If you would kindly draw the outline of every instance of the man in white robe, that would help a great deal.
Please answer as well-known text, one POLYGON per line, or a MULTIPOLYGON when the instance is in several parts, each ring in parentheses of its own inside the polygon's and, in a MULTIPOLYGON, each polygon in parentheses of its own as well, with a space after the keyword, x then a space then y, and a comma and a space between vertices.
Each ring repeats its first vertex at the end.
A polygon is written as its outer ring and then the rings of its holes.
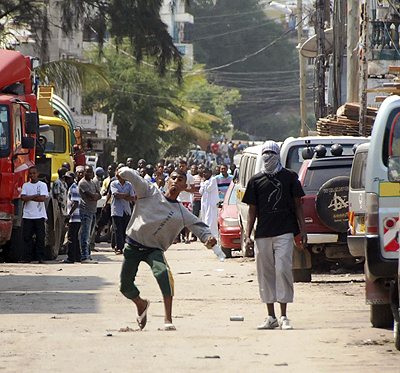
POLYGON ((212 176, 212 172, 208 168, 204 168, 203 175, 205 181, 201 182, 200 190, 199 191, 202 196, 201 203, 201 210, 202 218, 203 222, 209 226, 212 234, 217 238, 218 232, 218 206, 219 200, 218 187, 216 179, 212 176))

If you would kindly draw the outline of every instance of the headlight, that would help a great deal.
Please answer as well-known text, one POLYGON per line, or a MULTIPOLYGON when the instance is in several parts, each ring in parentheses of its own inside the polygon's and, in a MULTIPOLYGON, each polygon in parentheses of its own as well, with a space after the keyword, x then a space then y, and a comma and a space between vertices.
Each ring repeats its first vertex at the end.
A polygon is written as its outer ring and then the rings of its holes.
POLYGON ((228 227, 237 226, 239 225, 239 223, 238 219, 232 218, 227 218, 223 220, 222 226, 228 227))
POLYGON ((12 220, 13 218, 13 214, 5 212, 0 211, 0 220, 12 220))

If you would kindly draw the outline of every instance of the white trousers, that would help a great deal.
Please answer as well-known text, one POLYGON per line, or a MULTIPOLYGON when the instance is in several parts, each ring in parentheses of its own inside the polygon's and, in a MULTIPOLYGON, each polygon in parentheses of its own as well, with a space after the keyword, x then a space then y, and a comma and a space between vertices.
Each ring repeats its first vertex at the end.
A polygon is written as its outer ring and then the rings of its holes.
POLYGON ((289 303, 293 302, 294 290, 293 285, 292 266, 293 244, 293 233, 287 233, 279 236, 267 238, 257 238, 255 241, 255 256, 260 295, 262 303, 273 303, 277 302, 284 303, 289 303))

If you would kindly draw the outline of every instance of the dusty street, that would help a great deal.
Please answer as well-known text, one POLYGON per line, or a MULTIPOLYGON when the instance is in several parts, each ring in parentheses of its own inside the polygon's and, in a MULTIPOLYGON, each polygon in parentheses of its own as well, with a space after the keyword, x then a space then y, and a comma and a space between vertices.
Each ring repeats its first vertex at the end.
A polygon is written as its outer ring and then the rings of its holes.
POLYGON ((288 308, 288 315, 295 329, 291 331, 271 330, 260 331, 256 329, 267 313, 259 300, 254 260, 236 257, 222 263, 210 252, 198 243, 189 245, 178 244, 171 247, 166 254, 175 278, 174 321, 178 331, 163 331, 163 306, 160 292, 149 268, 144 264, 140 267, 137 281, 142 296, 151 300, 147 325, 144 331, 138 331, 135 307, 119 293, 118 286, 122 257, 114 254, 107 245, 100 245, 100 252, 93 254, 100 264, 62 264, 55 262, 44 264, 1 264, 0 307, 1 312, 0 341, 2 348, 0 360, 0 371, 40 373, 49 372, 186 372, 193 371, 206 372, 400 372, 400 355, 393 346, 392 330, 371 328, 369 321, 369 310, 364 301, 363 275, 315 275, 311 284, 295 284, 295 303, 288 308), (244 321, 230 321, 230 316, 244 315, 244 321))

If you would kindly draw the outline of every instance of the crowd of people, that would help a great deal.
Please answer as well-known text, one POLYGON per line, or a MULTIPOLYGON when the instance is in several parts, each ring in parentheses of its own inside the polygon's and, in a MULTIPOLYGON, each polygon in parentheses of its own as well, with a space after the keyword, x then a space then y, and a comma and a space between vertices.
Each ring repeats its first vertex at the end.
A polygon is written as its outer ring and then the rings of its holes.
MULTIPOLYGON (((94 171, 92 166, 77 166, 74 173, 67 162, 58 170, 59 177, 52 185, 52 195, 58 202, 61 214, 65 220, 65 228, 61 234, 60 249, 64 246, 68 255, 63 263, 96 263, 90 252, 96 251, 95 244, 101 241, 101 231, 111 222, 113 230, 111 244, 116 254, 123 254, 126 231, 137 196, 130 182, 119 177, 118 170, 125 166, 136 170, 141 177, 166 195, 168 188, 168 180, 173 171, 179 169, 185 173, 187 186, 177 198, 181 205, 196 216, 201 218, 211 229, 213 235, 218 236, 217 218, 220 205, 233 178, 235 166, 229 167, 223 163, 212 170, 204 164, 192 159, 167 160, 161 159, 155 167, 140 158, 135 169, 133 158, 127 158, 126 163, 110 164, 107 168, 107 175, 102 167, 97 167, 94 171), (104 202, 99 210, 98 202, 103 196, 104 202)), ((30 181, 24 185, 23 193, 24 207, 24 262, 29 262, 35 259, 43 262, 45 256, 44 245, 46 210, 43 202, 48 195, 47 185, 40 180, 37 167, 32 167, 29 174, 30 181), (33 188, 39 192, 33 194, 33 188)), ((197 239, 195 234, 185 227, 175 239, 174 243, 182 242, 189 244, 197 239)))

